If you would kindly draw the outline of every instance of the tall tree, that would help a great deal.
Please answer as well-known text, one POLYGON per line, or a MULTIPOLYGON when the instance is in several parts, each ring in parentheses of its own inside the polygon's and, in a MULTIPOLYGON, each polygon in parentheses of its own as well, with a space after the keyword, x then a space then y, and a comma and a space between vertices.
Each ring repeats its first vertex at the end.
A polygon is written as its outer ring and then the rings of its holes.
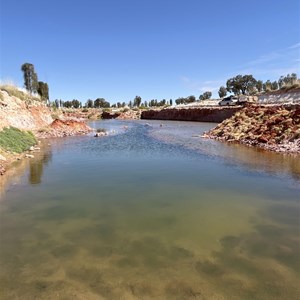
POLYGON ((271 85, 272 86, 272 90, 278 90, 278 86, 279 88, 277 81, 273 81, 271 85))
POLYGON ((268 92, 272 90, 272 84, 270 80, 268 80, 263 84, 263 88, 264 92, 268 92))
POLYGON ((49 89, 48 84, 41 81, 38 82, 38 87, 37 91, 43 101, 48 101, 49 99, 49 89))
POLYGON ((23 70, 24 80, 24 84, 26 89, 31 93, 36 93, 38 90, 38 79, 37 74, 36 74, 34 69, 34 65, 30 63, 24 63, 21 67, 22 72, 23 70))
POLYGON ((221 86, 218 92, 220 98, 222 98, 226 96, 227 94, 227 89, 223 86, 221 86))
POLYGON ((258 92, 262 92, 263 88, 263 81, 262 80, 258 80, 256 83, 256 88, 258 92))
POLYGON ((199 100, 206 100, 211 98, 212 94, 210 91, 207 91, 205 92, 201 95, 199 96, 199 100))
POLYGON ((133 106, 135 106, 139 107, 141 105, 142 99, 140 96, 136 96, 134 99, 133 106))
POLYGON ((89 99, 88 99, 86 103, 86 107, 91 108, 92 108, 94 103, 93 100, 89 99))
POLYGON ((108 108, 110 107, 110 103, 103 98, 97 98, 94 102, 94 107, 99 108, 108 108))

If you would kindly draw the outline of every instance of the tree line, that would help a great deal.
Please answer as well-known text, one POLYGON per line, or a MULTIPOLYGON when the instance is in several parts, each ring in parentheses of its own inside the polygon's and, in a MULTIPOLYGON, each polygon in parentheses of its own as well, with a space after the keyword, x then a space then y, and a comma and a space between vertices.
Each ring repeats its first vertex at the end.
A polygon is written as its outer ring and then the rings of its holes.
MULTIPOLYGON (((235 95, 253 95, 258 93, 274 91, 290 87, 300 87, 296 72, 285 76, 281 76, 279 79, 272 82, 268 80, 264 82, 261 80, 257 80, 251 75, 238 75, 227 80, 226 86, 221 86, 218 91, 218 94, 220 98, 226 97, 227 93, 232 93, 235 95)), ((79 108, 83 107, 90 108, 120 108, 128 106, 129 108, 138 107, 143 108, 154 107, 173 106, 173 100, 161 99, 163 100, 152 99, 148 101, 142 101, 141 96, 137 96, 132 100, 127 103, 123 102, 118 102, 111 105, 108 101, 103 98, 98 98, 94 100, 88 99, 84 104, 76 99, 65 101, 56 99, 52 104, 54 107, 79 108)), ((47 83, 38 80, 38 77, 33 64, 29 63, 24 63, 21 67, 24 77, 24 85, 28 92, 32 94, 36 94, 40 95, 41 99, 45 101, 49 101, 49 88, 47 83)), ((207 91, 199 95, 198 99, 193 95, 186 97, 180 97, 175 100, 176 105, 193 103, 199 101, 211 99, 212 95, 212 91, 207 91)))
POLYGON ((248 95, 252 95, 263 92, 267 92, 274 91, 288 87, 298 87, 298 79, 296 73, 292 73, 285 76, 281 76, 276 82, 276 80, 272 82, 268 79, 265 83, 261 80, 257 80, 251 75, 238 75, 232 78, 228 79, 226 83, 226 88, 225 86, 221 86, 218 92, 220 98, 227 96, 227 92, 231 92, 235 95, 241 95, 239 94, 248 95))

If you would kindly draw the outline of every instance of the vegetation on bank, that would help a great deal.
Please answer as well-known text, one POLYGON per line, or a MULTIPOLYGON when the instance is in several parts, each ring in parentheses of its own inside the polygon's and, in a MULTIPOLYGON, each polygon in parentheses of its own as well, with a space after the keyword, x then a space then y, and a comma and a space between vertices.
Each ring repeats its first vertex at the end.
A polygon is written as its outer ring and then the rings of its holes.
MULTIPOLYGON (((14 97, 16 97, 22 100, 23 101, 32 101, 30 100, 36 101, 40 101, 40 98, 39 98, 28 93, 24 92, 20 90, 15 86, 14 85, 4 84, 5 85, 0 85, 0 90, 7 92, 9 96, 14 97)), ((0 94, 0 99, 4 100, 1 98, 3 97, 1 93, 0 94)))
MULTIPOLYGON (((286 92, 300 87, 300 81, 295 73, 285 75, 279 78, 279 79, 272 82, 268 80, 265 82, 256 79, 251 75, 238 75, 227 80, 226 82, 226 86, 220 86, 218 93, 220 98, 224 97, 229 93, 236 95, 258 95, 260 94, 278 91, 286 92)), ((173 101, 172 99, 166 100, 168 99, 156 100, 158 99, 145 100, 143 101, 142 97, 137 95, 134 99, 129 101, 128 103, 119 101, 111 105, 110 103, 103 98, 98 98, 94 100, 89 99, 84 103, 76 99, 65 101, 56 99, 52 104, 53 107, 60 108, 100 108, 105 109, 110 108, 137 108, 144 109, 156 107, 164 107, 171 106, 174 104, 178 105, 183 104, 187 104, 211 99, 212 95, 212 91, 206 91, 197 97, 193 95, 186 97, 180 97, 173 101)))
POLYGON ((40 81, 38 81, 38 76, 36 72, 35 73, 34 65, 30 63, 24 63, 21 67, 22 72, 23 70, 24 81, 24 85, 26 89, 30 94, 34 94, 34 93, 39 95, 42 101, 46 101, 46 103, 49 99, 49 88, 47 83, 40 81))
POLYGON ((7 127, 0 131, 0 148, 1 148, 6 151, 12 151, 10 152, 20 153, 25 151, 29 149, 29 148, 37 143, 37 141, 32 132, 28 131, 23 131, 18 129, 14 127, 7 127))
MULTIPOLYGON (((119 101, 111 105, 110 102, 103 98, 89 99, 84 103, 76 99, 66 101, 59 99, 54 100, 51 104, 53 108, 99 108, 103 109, 114 108, 138 108, 145 109, 155 107, 164 107, 183 104, 187 104, 201 101, 208 100, 212 97, 212 91, 206 91, 197 98, 194 94, 187 97, 179 97, 174 101, 171 99, 164 99, 160 100, 154 99, 143 101, 141 96, 135 96, 135 98, 127 103, 119 101)), ((279 79, 272 82, 270 80, 264 81, 255 79, 252 74, 246 75, 242 75, 240 74, 227 80, 226 82, 226 86, 221 86, 218 91, 219 97, 221 98, 225 97, 228 93, 232 93, 235 95, 255 95, 277 91, 281 91, 285 92, 300 87, 300 81, 297 77, 296 72, 285 76, 281 76, 279 79)), ((49 88, 47 83, 38 80, 38 76, 34 69, 34 65, 30 63, 24 63, 21 67, 24 77, 24 85, 29 94, 27 95, 16 88, 12 91, 6 91, 10 94, 24 100, 29 97, 34 97, 31 95, 38 95, 41 97, 34 100, 49 102, 49 88)))

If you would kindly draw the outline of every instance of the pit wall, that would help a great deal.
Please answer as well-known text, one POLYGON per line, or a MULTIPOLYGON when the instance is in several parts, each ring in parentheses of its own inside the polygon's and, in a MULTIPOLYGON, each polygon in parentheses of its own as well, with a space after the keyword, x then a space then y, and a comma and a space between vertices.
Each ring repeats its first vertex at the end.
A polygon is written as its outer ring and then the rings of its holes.
POLYGON ((290 103, 299 104, 300 102, 300 88, 298 88, 287 92, 281 91, 282 90, 272 92, 265 94, 259 95, 258 98, 258 102, 261 104, 277 104, 290 103))
POLYGON ((210 122, 219 123, 235 114, 238 111, 242 109, 242 107, 214 107, 212 108, 190 108, 186 109, 182 108, 179 109, 177 108, 158 110, 153 110, 143 111, 141 114, 141 119, 169 120, 186 121, 210 122))

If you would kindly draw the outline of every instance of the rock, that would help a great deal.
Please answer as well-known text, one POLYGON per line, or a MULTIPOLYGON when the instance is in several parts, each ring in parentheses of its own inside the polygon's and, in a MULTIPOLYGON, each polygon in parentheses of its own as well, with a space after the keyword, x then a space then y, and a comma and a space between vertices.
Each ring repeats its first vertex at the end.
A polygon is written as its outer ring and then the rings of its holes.
POLYGON ((107 133, 102 132, 98 132, 96 133, 95 133, 94 137, 99 137, 107 135, 107 133))
POLYGON ((4 175, 5 171, 6 171, 3 165, 0 164, 0 175, 4 175))
POLYGON ((241 111, 218 125, 215 129, 210 130, 205 136, 206 136, 220 140, 231 141, 229 142, 236 141, 251 146, 258 146, 262 148, 278 152, 300 153, 300 147, 299 143, 300 133, 300 120, 298 111, 300 111, 300 105, 298 104, 286 109, 282 106, 265 107, 253 106, 246 107, 241 111))
POLYGON ((34 146, 31 146, 29 149, 29 151, 34 151, 35 150, 34 146))
POLYGON ((264 136, 260 136, 257 140, 259 141, 257 142, 263 143, 267 143, 268 141, 268 139, 264 136))
POLYGON ((5 161, 7 160, 5 157, 0 154, 0 160, 5 161))
POLYGON ((25 157, 28 158, 34 158, 34 155, 29 154, 25 154, 25 157))

